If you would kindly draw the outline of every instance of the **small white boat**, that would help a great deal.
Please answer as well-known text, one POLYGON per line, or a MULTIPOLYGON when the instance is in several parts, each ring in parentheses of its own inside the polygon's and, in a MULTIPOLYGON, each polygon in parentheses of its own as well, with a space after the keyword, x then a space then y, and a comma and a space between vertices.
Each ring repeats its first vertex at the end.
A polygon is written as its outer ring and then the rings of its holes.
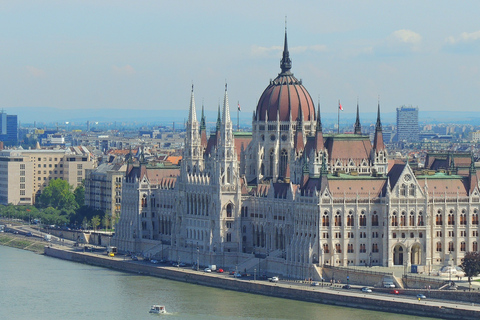
POLYGON ((165 314, 166 312, 165 306, 159 305, 152 305, 150 311, 149 311, 150 313, 161 314, 165 314))

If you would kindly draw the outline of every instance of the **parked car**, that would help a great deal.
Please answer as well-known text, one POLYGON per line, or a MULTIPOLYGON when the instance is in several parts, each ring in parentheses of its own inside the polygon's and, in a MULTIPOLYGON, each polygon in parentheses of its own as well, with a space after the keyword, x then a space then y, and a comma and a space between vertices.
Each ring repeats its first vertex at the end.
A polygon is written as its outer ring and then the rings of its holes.
POLYGON ((426 299, 426 296, 422 294, 417 294, 416 297, 418 299, 426 299))
POLYGON ((371 288, 367 287, 363 287, 362 289, 361 287, 361 291, 365 293, 372 293, 372 292, 371 288))
POLYGON ((384 282, 384 288, 395 288, 395 284, 392 282, 384 282))
POLYGON ((179 267, 184 267, 187 265, 185 263, 181 262, 179 263, 179 267))
POLYGON ((341 288, 346 289, 351 289, 351 287, 348 283, 347 285, 345 285, 341 288))
POLYGON ((153 259, 149 261, 152 263, 153 264, 158 264, 158 260, 153 259))
POLYGON ((220 268, 216 271, 219 273, 223 273, 225 271, 221 268, 220 268))
POLYGON ((239 273, 237 272, 232 275, 237 278, 239 278, 243 276, 239 273))
POLYGON ((391 290, 390 293, 393 294, 394 294, 398 295, 399 293, 399 291, 397 290, 391 290))
POLYGON ((315 282, 315 281, 311 283, 311 286, 319 286, 320 285, 319 282, 315 282))
POLYGON ((213 271, 209 268, 205 268, 204 271, 205 272, 210 273, 213 271))
POLYGON ((24 235, 28 237, 32 237, 33 236, 31 232, 28 232, 24 235))
POLYGON ((275 276, 268 279, 270 280, 268 281, 273 282, 278 282, 279 280, 279 278, 275 276))

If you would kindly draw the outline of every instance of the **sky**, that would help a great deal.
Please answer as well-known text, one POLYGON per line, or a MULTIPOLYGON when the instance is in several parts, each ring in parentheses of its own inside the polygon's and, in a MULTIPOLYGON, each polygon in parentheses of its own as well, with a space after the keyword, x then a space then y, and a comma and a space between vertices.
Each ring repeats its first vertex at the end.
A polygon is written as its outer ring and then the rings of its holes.
POLYGON ((206 110, 215 111, 223 98, 225 82, 228 86, 230 107, 233 113, 240 102, 242 112, 253 112, 264 89, 279 74, 286 19, 292 71, 303 83, 315 102, 320 101, 322 112, 336 112, 339 99, 346 112, 354 112, 358 99, 361 112, 376 112, 378 98, 384 112, 394 112, 399 105, 418 106, 421 111, 478 111, 480 104, 480 42, 480 1, 391 1, 387 0, 341 1, 306 0, 302 1, 233 1, 223 0, 181 1, 143 0, 132 1, 116 0, 0 1, 0 108, 13 115, 16 107, 51 107, 68 110, 81 109, 93 114, 98 109, 188 110, 192 83, 198 112, 203 104, 206 110))

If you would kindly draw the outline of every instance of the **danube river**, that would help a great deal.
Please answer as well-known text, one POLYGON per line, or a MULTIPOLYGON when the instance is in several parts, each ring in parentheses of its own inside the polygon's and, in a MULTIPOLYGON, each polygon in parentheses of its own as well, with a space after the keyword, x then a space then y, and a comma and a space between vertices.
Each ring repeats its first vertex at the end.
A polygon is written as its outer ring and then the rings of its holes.
POLYGON ((344 319, 352 320, 369 319, 423 319, 416 317, 330 306, 262 296, 206 287, 145 276, 141 276, 57 259, 14 248, 0 246, 0 319, 56 320, 73 319, 89 320, 106 319, 154 319, 158 317, 171 320, 178 319, 329 319, 339 320, 344 319), (152 304, 166 305, 168 315, 153 315, 148 312, 152 304))

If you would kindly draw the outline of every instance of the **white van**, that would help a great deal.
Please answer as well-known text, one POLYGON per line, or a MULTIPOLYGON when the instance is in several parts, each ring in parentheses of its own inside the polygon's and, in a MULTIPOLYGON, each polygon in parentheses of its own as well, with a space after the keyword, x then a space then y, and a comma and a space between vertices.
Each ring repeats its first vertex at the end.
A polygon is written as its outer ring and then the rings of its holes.
POLYGON ((389 282, 384 282, 384 288, 395 288, 395 284, 393 282, 387 281, 389 282))

